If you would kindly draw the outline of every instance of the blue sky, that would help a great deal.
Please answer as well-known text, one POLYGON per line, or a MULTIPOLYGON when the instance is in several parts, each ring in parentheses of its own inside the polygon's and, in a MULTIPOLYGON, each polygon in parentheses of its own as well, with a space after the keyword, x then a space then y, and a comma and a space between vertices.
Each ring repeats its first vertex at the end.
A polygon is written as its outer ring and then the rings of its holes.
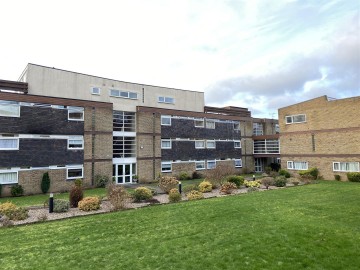
POLYGON ((28 62, 100 76, 126 81, 179 88, 205 92, 206 104, 214 106, 233 106, 248 107, 256 117, 275 117, 278 108, 323 95, 340 98, 360 95, 360 3, 354 0, 298 0, 251 0, 246 1, 196 0, 167 0, 69 1, 13 0, 2 3, 3 14, 0 18, 2 41, 0 45, 0 79, 17 80, 23 69, 28 62))

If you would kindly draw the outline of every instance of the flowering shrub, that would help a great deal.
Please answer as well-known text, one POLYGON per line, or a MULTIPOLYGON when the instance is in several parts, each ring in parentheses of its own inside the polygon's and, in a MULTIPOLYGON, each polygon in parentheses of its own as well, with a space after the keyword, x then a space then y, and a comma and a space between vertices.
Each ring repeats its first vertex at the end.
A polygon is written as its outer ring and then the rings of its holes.
POLYGON ((211 183, 207 181, 204 181, 200 183, 199 186, 199 191, 202 192, 211 192, 212 190, 212 185, 211 183))
POLYGON ((83 199, 78 203, 78 207, 80 210, 87 211, 97 210, 100 209, 100 200, 99 198, 95 196, 96 197, 86 197, 83 199))
POLYGON ((169 201, 173 203, 173 202, 177 202, 181 201, 181 195, 178 190, 179 189, 173 188, 175 189, 171 189, 169 192, 169 201))
POLYGON ((177 187, 179 183, 179 181, 174 177, 165 176, 161 176, 159 180, 158 185, 165 193, 169 193, 170 190, 177 187))
POLYGON ((190 191, 190 192, 186 194, 186 196, 188 199, 189 200, 194 200, 203 199, 204 197, 202 192, 194 190, 190 191))
POLYGON ((152 199, 153 195, 151 190, 149 188, 143 187, 138 187, 137 189, 136 187, 134 194, 133 193, 134 200, 135 202, 139 202, 143 200, 147 200, 152 199))
POLYGON ((244 183, 245 186, 249 188, 249 187, 253 187, 258 188, 260 187, 260 182, 259 180, 251 181, 245 180, 244 183))
POLYGON ((222 184, 220 190, 223 193, 227 194, 231 194, 233 191, 233 190, 237 189, 237 187, 235 183, 227 182, 226 182, 222 184))

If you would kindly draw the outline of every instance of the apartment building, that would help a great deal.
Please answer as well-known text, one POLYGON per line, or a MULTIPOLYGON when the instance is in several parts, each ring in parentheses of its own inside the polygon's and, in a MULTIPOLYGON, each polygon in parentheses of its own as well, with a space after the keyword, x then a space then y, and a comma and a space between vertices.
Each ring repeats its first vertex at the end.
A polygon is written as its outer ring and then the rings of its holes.
POLYGON ((27 193, 40 193, 40 176, 46 171, 50 171, 50 176, 56 184, 52 185, 52 191, 66 190, 74 178, 83 178, 86 185, 93 186, 94 176, 100 174, 115 178, 116 183, 151 182, 160 174, 177 175, 182 172, 200 171, 204 174, 220 164, 227 164, 239 171, 261 171, 272 162, 278 162, 279 150, 277 120, 252 118, 247 108, 231 107, 219 108, 204 106, 204 93, 200 92, 120 81, 32 64, 28 64, 18 82, 3 82, 0 92, 0 134, 3 145, 11 145, 10 140, 5 142, 5 138, 15 137, 18 143, 11 149, 0 147, 0 184, 7 185, 18 183, 23 185, 27 193), (27 146, 28 139, 37 141, 27 146))
POLYGON ((279 109, 279 122, 281 133, 280 137, 281 147, 281 159, 282 167, 294 172, 307 169, 313 167, 317 167, 324 178, 329 180, 334 179, 334 175, 341 175, 342 179, 346 181, 346 172, 359 172, 360 152, 360 97, 356 97, 341 99, 333 99, 326 96, 322 96, 317 98, 303 102, 279 109))

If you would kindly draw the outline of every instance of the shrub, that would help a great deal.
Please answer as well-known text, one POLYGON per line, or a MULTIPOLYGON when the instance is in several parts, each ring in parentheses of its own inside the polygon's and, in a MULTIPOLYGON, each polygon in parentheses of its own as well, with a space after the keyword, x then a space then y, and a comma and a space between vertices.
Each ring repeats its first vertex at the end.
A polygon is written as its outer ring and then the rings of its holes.
POLYGON ((181 172, 179 175, 179 180, 187 180, 191 179, 190 175, 186 172, 181 172))
POLYGON ((192 179, 200 179, 204 178, 204 177, 200 172, 196 171, 195 170, 192 174, 192 179))
POLYGON ((1 215, 5 215, 9 220, 23 220, 27 218, 28 216, 28 210, 22 207, 18 207, 14 204, 10 202, 7 202, 0 204, 0 213, 1 215))
POLYGON ((275 178, 274 185, 277 187, 282 187, 286 186, 287 180, 288 179, 284 176, 279 176, 275 178))
POLYGON ((319 174, 319 170, 318 169, 314 167, 304 171, 300 171, 299 174, 302 177, 306 178, 310 177, 312 179, 317 179, 319 174))
POLYGON ((82 186, 83 183, 81 179, 75 179, 74 182, 75 186, 79 187, 83 187, 82 186))
POLYGON ((341 181, 341 176, 339 175, 334 175, 335 180, 337 181, 341 181))
POLYGON ((24 192, 24 190, 22 186, 18 184, 14 185, 11 188, 11 195, 15 197, 22 196, 23 196, 24 192))
POLYGON ((198 187, 200 192, 211 192, 212 190, 212 184, 210 182, 206 181, 202 181, 199 185, 198 187))
POLYGON ((236 188, 240 188, 243 185, 244 181, 244 177, 235 175, 231 175, 233 176, 230 176, 227 178, 227 182, 233 183, 238 187, 236 188))
POLYGON ((83 190, 81 186, 82 185, 75 184, 71 189, 69 195, 70 206, 74 208, 78 207, 78 203, 83 199, 83 190))
POLYGON ((270 166, 272 170, 273 171, 278 172, 280 170, 281 166, 281 164, 279 163, 271 163, 270 166))
POLYGON ((266 188, 266 189, 270 188, 268 187, 274 185, 274 178, 272 177, 265 177, 261 179, 262 186, 263 184, 266 188))
POLYGON ((189 200, 194 200, 203 199, 204 197, 202 192, 194 190, 191 191, 186 194, 186 196, 188 199, 189 200))
POLYGON ((258 188, 256 187, 249 187, 247 191, 249 193, 258 191, 258 188))
POLYGON ((217 188, 217 187, 221 186, 221 184, 227 181, 226 178, 230 175, 235 175, 236 173, 236 171, 234 167, 233 166, 221 164, 222 165, 217 165, 215 169, 209 170, 209 172, 207 174, 207 178, 206 180, 210 182, 213 186, 213 188, 217 188))
POLYGON ((1 204, 0 205, 0 214, 3 215, 8 215, 6 214, 10 211, 14 211, 17 207, 16 205, 11 202, 6 202, 1 204))
POLYGON ((118 210, 126 208, 126 205, 129 201, 130 197, 128 193, 125 189, 124 187, 112 183, 107 186, 107 195, 108 199, 112 205, 114 209, 114 210, 118 210))
POLYGON ((233 190, 237 189, 237 187, 235 183, 230 182, 226 182, 222 184, 220 190, 223 193, 227 194, 231 194, 233 191, 233 190))
POLYGON ((3 227, 10 227, 14 225, 14 223, 6 216, 4 216, 0 218, 0 223, 1 223, 3 227))
POLYGON ((136 188, 133 195, 134 199, 135 202, 139 202, 143 200, 147 200, 152 199, 153 196, 151 190, 149 188, 143 187, 139 187, 137 188, 136 188))
POLYGON ((347 177, 349 181, 354 182, 360 182, 360 173, 358 172, 349 172, 348 174, 347 172, 347 177))
POLYGON ((158 185, 162 191, 163 190, 165 193, 169 193, 170 190, 177 187, 179 183, 179 182, 175 177, 165 176, 161 176, 159 180, 158 185))
POLYGON ((175 189, 171 189, 169 192, 169 198, 168 196, 169 202, 171 202, 172 203, 181 201, 181 197, 182 198, 180 193, 179 193, 178 189, 174 188, 175 189))
POLYGON ((41 184, 41 188, 43 194, 47 193, 50 187, 50 178, 48 172, 47 172, 43 174, 41 184))
MULTIPOLYGON (((191 184, 189 185, 188 185, 183 188, 183 192, 187 193, 193 190, 197 190, 197 191, 199 190, 199 186, 195 184, 191 184)), ((204 181, 206 181, 205 179, 204 181)))
POLYGON ((269 175, 272 170, 273 169, 269 166, 267 166, 267 168, 266 166, 264 170, 265 172, 265 173, 269 175))
POLYGON ((96 175, 94 181, 95 179, 95 186, 98 187, 102 187, 100 188, 107 187, 105 186, 109 183, 110 179, 108 176, 104 175, 96 175))
POLYGON ((260 186, 260 182, 259 180, 251 181, 245 180, 244 183, 245 186, 249 188, 252 187, 254 187, 259 188, 260 186))
POLYGON ((86 197, 79 202, 78 206, 80 210, 85 211, 91 211, 100 209, 100 201, 99 197, 95 196, 93 197, 86 197))
POLYGON ((54 206, 53 210, 55 213, 59 213, 68 212, 69 210, 70 205, 68 200, 58 199, 54 199, 54 206))
POLYGON ((291 176, 291 174, 287 171, 285 169, 281 169, 280 171, 279 169, 279 175, 285 176, 286 178, 290 178, 291 176))

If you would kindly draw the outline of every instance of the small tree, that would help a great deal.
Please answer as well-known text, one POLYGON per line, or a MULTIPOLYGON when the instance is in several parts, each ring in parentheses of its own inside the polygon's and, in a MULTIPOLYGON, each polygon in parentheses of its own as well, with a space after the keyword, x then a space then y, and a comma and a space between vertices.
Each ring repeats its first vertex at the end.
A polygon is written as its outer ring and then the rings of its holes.
POLYGON ((44 194, 47 193, 50 187, 50 178, 48 172, 44 173, 42 178, 41 185, 41 189, 44 194))

